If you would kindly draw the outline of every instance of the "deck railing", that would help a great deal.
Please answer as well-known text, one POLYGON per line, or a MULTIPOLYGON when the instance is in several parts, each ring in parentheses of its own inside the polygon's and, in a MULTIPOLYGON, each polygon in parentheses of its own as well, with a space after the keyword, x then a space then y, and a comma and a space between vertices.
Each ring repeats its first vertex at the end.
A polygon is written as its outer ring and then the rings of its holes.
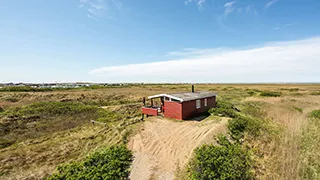
POLYGON ((158 116, 158 107, 142 107, 142 113, 147 115, 158 116))

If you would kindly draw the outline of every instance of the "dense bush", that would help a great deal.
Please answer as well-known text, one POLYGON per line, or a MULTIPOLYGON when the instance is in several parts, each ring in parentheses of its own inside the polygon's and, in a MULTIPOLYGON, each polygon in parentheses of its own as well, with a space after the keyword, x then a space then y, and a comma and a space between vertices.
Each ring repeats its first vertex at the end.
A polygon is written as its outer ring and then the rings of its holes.
POLYGON ((247 94, 251 96, 255 95, 256 93, 256 92, 252 90, 249 90, 248 92, 247 90, 247 94))
POLYGON ((260 93, 260 96, 269 97, 280 97, 281 96, 281 92, 276 92, 268 91, 264 91, 260 93))
POLYGON ((261 134, 261 130, 264 128, 265 124, 266 123, 257 118, 248 117, 248 116, 241 115, 228 121, 228 129, 230 130, 230 134, 233 139, 238 140, 242 138, 245 132, 253 136, 258 136, 261 134))
POLYGON ((264 118, 266 115, 266 113, 262 107, 261 109, 262 103, 260 102, 251 102, 250 101, 242 103, 241 107, 240 110, 241 108, 241 113, 245 115, 246 115, 256 118, 264 118))
POLYGON ((67 165, 59 166, 57 169, 59 172, 46 179, 51 180, 71 180, 75 179, 88 180, 94 179, 99 180, 123 180, 128 179, 130 172, 130 167, 132 163, 133 157, 132 152, 126 148, 123 144, 122 146, 114 146, 101 151, 99 151, 89 156, 82 162, 75 162, 67 165))
POLYGON ((313 110, 309 115, 309 117, 317 119, 320 119, 320 109, 318 110, 313 110))
POLYGON ((219 102, 218 100, 215 108, 212 108, 208 111, 210 114, 222 116, 229 117, 233 118, 237 116, 236 112, 232 104, 227 101, 223 100, 219 100, 219 102))
POLYGON ((224 135, 218 139, 219 146, 209 145, 205 145, 198 147, 195 151, 195 155, 189 164, 189 168, 188 170, 190 179, 199 180, 199 179, 208 180, 234 179, 235 180, 240 179, 244 180, 248 179, 252 179, 252 174, 251 170, 252 162, 249 154, 246 150, 242 149, 241 145, 237 143, 231 144, 224 135))

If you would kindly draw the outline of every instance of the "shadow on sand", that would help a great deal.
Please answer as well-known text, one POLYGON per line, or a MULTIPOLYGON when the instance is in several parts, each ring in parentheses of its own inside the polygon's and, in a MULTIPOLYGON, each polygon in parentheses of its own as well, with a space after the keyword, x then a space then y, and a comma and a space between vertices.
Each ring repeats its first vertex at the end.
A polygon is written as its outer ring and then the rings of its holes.
POLYGON ((207 113, 202 113, 195 116, 193 116, 187 119, 186 121, 201 121, 205 119, 210 116, 210 113, 206 112, 207 113))

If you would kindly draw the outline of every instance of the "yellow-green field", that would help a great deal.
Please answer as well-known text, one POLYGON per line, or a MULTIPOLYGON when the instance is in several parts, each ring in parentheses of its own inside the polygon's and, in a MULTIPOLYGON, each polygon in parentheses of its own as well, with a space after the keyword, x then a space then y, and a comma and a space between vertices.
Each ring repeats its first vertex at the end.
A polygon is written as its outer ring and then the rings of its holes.
MULTIPOLYGON (((119 143, 127 143, 129 138, 140 131, 140 127, 143 123, 140 119, 141 98, 154 94, 191 91, 191 85, 142 85, 95 89, 91 90, 86 89, 42 92, 0 92, 0 179, 41 179, 53 173, 59 164, 82 160, 85 156, 102 148, 119 143), (102 123, 92 123, 91 120, 98 121, 102 123)), ((248 105, 257 106, 263 110, 263 118, 270 121, 273 131, 258 137, 245 135, 245 147, 252 149, 255 165, 253 169, 255 178, 260 179, 320 179, 320 123, 309 116, 312 111, 320 109, 320 84, 314 84, 198 84, 194 86, 197 91, 210 91, 218 93, 218 100, 223 99, 228 101, 241 110, 245 109, 248 105)), ((213 115, 208 117, 207 121, 216 119, 213 115)))

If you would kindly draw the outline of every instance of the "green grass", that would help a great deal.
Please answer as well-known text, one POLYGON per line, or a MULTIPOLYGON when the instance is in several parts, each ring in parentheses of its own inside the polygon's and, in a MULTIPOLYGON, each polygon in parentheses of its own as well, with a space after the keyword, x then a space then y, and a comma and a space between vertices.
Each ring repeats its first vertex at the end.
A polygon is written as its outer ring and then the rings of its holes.
POLYGON ((320 110, 313 110, 309 115, 310 118, 307 127, 304 128, 302 135, 301 144, 300 157, 300 161, 301 163, 299 171, 300 173, 300 177, 307 180, 312 179, 320 179, 320 143, 319 145, 320 139, 320 110))
POLYGON ((124 106, 113 110, 109 109, 102 109, 94 105, 88 105, 78 102, 39 102, 19 107, 15 107, 9 108, 4 111, 0 112, 0 120, 1 118, 0 127, 2 130, 0 133, 0 148, 5 148, 17 142, 23 141, 27 139, 33 139, 48 135, 54 132, 59 132, 74 128, 88 123, 92 120, 100 121, 106 123, 113 123, 112 125, 124 122, 129 125, 130 125, 133 118, 140 116, 140 106, 134 105, 124 106))
POLYGON ((97 112, 98 108, 98 107, 95 106, 85 105, 81 103, 73 102, 39 102, 28 105, 21 107, 11 108, 0 114, 0 116, 22 117, 25 116, 49 116, 68 115, 77 115, 85 113, 90 113, 97 112))

